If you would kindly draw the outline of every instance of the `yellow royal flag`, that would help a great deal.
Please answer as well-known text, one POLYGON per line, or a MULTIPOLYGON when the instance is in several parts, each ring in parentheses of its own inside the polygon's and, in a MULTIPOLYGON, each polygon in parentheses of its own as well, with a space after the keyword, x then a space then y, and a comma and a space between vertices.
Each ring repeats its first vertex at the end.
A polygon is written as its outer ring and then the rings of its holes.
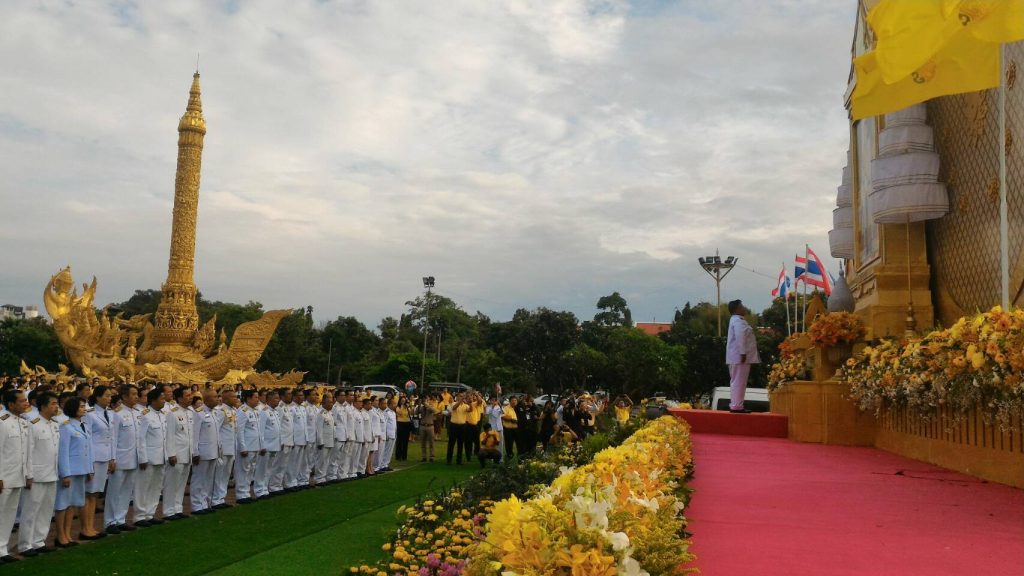
POLYGON ((876 62, 885 82, 894 84, 921 68, 946 48, 949 43, 964 34, 982 42, 1007 43, 1024 39, 1024 0, 883 0, 870 11, 867 20, 875 35, 876 62))
POLYGON ((865 54, 854 61, 856 76, 856 85, 851 102, 853 119, 858 120, 866 117, 880 115, 902 109, 914 104, 945 95, 982 90, 998 86, 1000 81, 1000 44, 979 41, 969 34, 958 34, 939 51, 913 72, 894 83, 885 83, 876 50, 865 54))

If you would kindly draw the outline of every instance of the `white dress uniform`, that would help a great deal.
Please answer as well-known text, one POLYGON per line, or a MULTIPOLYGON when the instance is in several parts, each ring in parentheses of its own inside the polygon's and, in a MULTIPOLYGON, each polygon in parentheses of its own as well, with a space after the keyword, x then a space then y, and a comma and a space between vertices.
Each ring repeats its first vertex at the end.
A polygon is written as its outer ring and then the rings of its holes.
POLYGON ((95 406, 88 409, 83 420, 90 431, 93 459, 93 479, 87 484, 86 492, 90 494, 96 494, 104 492, 108 475, 108 463, 115 459, 114 447, 117 430, 114 413, 110 410, 95 406))
POLYGON ((359 462, 359 473, 366 473, 368 459, 371 452, 374 449, 375 439, 373 424, 373 418, 371 414, 371 410, 367 408, 364 402, 364 406, 360 414, 362 424, 364 439, 359 462))
POLYGON ((270 492, 275 493, 281 492, 286 486, 286 471, 291 458, 294 446, 292 415, 289 405, 281 401, 274 410, 277 414, 280 428, 280 436, 281 450, 274 462, 269 488, 270 492))
POLYGON ((189 486, 191 509, 193 513, 207 509, 211 506, 210 501, 213 489, 216 462, 220 455, 220 441, 218 427, 211 409, 203 404, 192 410, 193 424, 192 428, 194 447, 193 456, 199 456, 199 462, 193 466, 191 482, 189 486))
POLYGON ((387 468, 390 464, 395 448, 397 437, 397 413, 389 407, 383 411, 385 433, 384 434, 384 446, 381 457, 379 460, 379 469, 387 468))
POLYGON ((153 520, 158 506, 163 485, 165 464, 167 455, 166 422, 166 417, 163 412, 146 408, 140 415, 140 434, 142 438, 141 443, 145 454, 147 465, 144 470, 140 468, 137 474, 134 508, 134 522, 153 520))
POLYGON ((372 471, 378 470, 379 462, 384 446, 385 425, 383 411, 375 407, 369 411, 371 418, 372 439, 370 446, 370 450, 373 454, 371 466, 372 471))
POLYGON ((262 441, 259 422, 259 413, 247 405, 243 405, 237 412, 236 448, 235 469, 235 485, 236 501, 251 499, 253 495, 252 486, 258 453, 262 448, 262 441))
POLYGON ((305 415, 306 429, 306 458, 301 473, 299 481, 299 485, 309 485, 311 482, 311 476, 318 461, 320 453, 318 435, 318 427, 319 415, 321 408, 313 403, 306 401, 302 406, 305 415))
POLYGON ((59 423, 38 416, 29 423, 29 448, 31 464, 32 489, 22 491, 21 502, 21 518, 18 536, 18 549, 23 553, 29 550, 43 548, 50 526, 50 521, 53 515, 56 494, 59 440, 59 423))
POLYGON ((328 481, 336 481, 344 478, 345 474, 343 466, 345 450, 348 439, 345 406, 343 402, 337 402, 332 408, 332 415, 334 423, 334 434, 335 444, 330 463, 328 467, 327 478, 328 481))
POLYGON ((276 469, 278 460, 281 454, 281 435, 280 416, 278 412, 268 406, 263 406, 259 411, 260 432, 262 440, 262 446, 266 453, 258 455, 254 479, 254 491, 257 498, 267 497, 271 489, 271 483, 272 471, 276 469))
POLYGON ((317 484, 325 483, 328 479, 328 474, 331 463, 333 459, 336 445, 334 427, 334 417, 333 412, 318 406, 317 425, 317 444, 319 448, 319 453, 316 463, 314 475, 314 482, 317 484))
POLYGON ((165 466, 165 478, 163 490, 163 518, 183 513, 183 500, 194 448, 191 415, 192 411, 176 404, 167 413, 165 426, 166 442, 166 452, 168 459, 175 457, 177 462, 173 465, 169 460, 165 466))
POLYGON ((752 364, 760 363, 756 340, 753 330, 743 317, 737 314, 731 317, 728 328, 726 358, 730 376, 730 410, 742 410, 744 406, 744 400, 747 383, 752 364), (746 354, 746 362, 740 362, 746 354))
POLYGON ((302 464, 306 458, 306 444, 305 411, 302 406, 293 402, 290 407, 292 416, 293 434, 294 447, 286 473, 288 477, 287 488, 294 488, 299 485, 299 481, 301 474, 302 464))
POLYGON ((14 525, 22 491, 28 480, 32 479, 32 470, 29 422, 3 409, 0 413, 0 479, 3 483, 3 489, 0 493, 0 550, 0 556, 9 556, 8 549, 9 537, 14 525))
POLYGON ((142 445, 141 430, 135 410, 123 406, 114 414, 116 430, 114 452, 116 463, 116 469, 109 477, 106 499, 104 506, 104 527, 126 525, 127 514, 135 486, 138 465, 147 462, 145 452, 142 445))
POLYGON ((350 405, 347 411, 346 418, 346 423, 348 427, 350 441, 348 442, 346 460, 346 477, 350 479, 356 477, 361 471, 358 464, 364 442, 364 438, 361 411, 350 405))
POLYGON ((230 477, 233 471, 235 458, 237 417, 235 409, 222 403, 212 410, 218 431, 220 451, 220 455, 215 464, 214 480, 211 498, 211 506, 220 506, 225 503, 230 477))

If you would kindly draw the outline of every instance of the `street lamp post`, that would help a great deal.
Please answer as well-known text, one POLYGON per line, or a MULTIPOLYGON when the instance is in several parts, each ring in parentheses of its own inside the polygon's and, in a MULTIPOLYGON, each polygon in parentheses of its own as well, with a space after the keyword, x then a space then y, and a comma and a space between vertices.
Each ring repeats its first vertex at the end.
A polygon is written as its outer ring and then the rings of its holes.
POLYGON ((715 256, 699 257, 699 262, 702 267, 716 281, 717 303, 717 310, 718 336, 722 337, 721 310, 721 296, 720 287, 722 279, 731 271, 738 261, 737 257, 729 256, 723 261, 718 254, 717 248, 715 256))
POLYGON ((425 304, 424 329, 424 336, 422 356, 420 385, 425 387, 425 369, 429 323, 429 306, 430 290, 436 285, 434 276, 422 277, 424 289, 426 289, 425 304))

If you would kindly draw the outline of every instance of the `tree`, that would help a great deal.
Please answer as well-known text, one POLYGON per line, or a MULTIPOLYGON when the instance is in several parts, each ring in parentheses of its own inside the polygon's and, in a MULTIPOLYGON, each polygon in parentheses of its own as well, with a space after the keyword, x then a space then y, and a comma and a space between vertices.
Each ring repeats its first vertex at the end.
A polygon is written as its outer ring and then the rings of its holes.
POLYGON ((0 374, 18 374, 22 360, 32 369, 38 364, 50 372, 57 372, 59 363, 68 364, 67 358, 56 334, 51 325, 41 318, 32 319, 6 319, 0 322, 0 374))
POLYGON ((500 325, 492 335, 498 338, 498 352, 506 364, 519 368, 522 372, 515 388, 531 392, 540 387, 547 391, 560 391, 572 382, 571 375, 561 361, 564 354, 579 342, 579 326, 575 315, 570 312, 558 312, 543 307, 532 311, 521 309, 517 310, 511 321, 500 325))
POLYGON ((625 326, 632 326, 631 312, 625 299, 616 291, 610 295, 599 298, 596 306, 600 311, 594 316, 594 323, 600 326, 610 327, 625 326))
POLYGON ((687 365, 685 348, 668 344, 659 338, 629 327, 621 327, 613 331, 608 339, 609 347, 607 352, 609 371, 615 382, 609 389, 610 394, 625 393, 633 397, 643 397, 652 395, 656 392, 664 392, 672 396, 678 396, 682 392, 684 375, 687 365))
POLYGON ((327 375, 327 382, 334 383, 343 381, 364 384, 366 368, 364 360, 372 358, 381 345, 381 339, 353 316, 339 317, 323 326, 319 333, 320 348, 329 352, 331 364, 331 374, 327 375))

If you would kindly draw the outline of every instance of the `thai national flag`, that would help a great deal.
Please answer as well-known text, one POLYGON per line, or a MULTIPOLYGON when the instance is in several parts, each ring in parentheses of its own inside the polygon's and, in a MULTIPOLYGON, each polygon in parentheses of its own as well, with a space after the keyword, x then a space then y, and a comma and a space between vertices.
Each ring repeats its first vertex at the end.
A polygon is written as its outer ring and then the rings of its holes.
POLYGON ((830 295, 832 286, 830 278, 823 264, 818 256, 808 246, 807 251, 807 257, 796 256, 795 276, 798 281, 803 280, 806 285, 813 286, 820 288, 824 291, 826 295, 830 295))
POLYGON ((790 279, 786 274, 784 266, 779 275, 776 287, 771 292, 772 296, 778 298, 786 298, 791 285, 790 279))

